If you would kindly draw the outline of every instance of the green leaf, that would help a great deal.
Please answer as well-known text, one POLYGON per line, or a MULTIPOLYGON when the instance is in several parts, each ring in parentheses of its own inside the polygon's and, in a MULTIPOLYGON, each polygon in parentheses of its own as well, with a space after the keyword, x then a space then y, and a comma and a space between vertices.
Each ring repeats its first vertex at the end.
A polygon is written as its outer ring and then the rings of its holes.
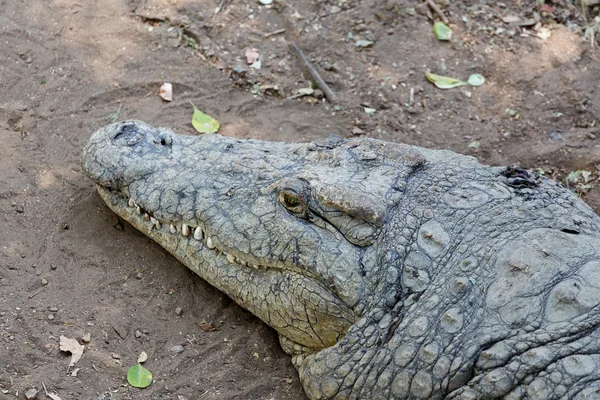
POLYGON ((152 382, 152 376, 151 372, 138 363, 129 369, 127 375, 127 379, 130 385, 137 388, 145 388, 149 386, 152 382))
POLYGON ((437 39, 441 41, 450 41, 452 36, 452 32, 450 28, 445 24, 442 22, 436 22, 433 26, 433 31, 437 39))
POLYGON ((471 85, 476 87, 481 86, 485 83, 485 79, 482 75, 478 74, 472 74, 468 79, 467 83, 471 85))
POLYGON ((437 87, 441 89, 449 89, 461 86, 467 85, 467 83, 463 81, 458 80, 454 78, 433 74, 434 73, 425 72, 426 78, 431 82, 437 87))
POLYGON ((193 106, 194 110, 192 121, 192 125, 198 132, 203 133, 213 133, 218 131, 220 127, 220 123, 208 115, 202 112, 198 109, 190 102, 193 106))
POLYGON ((578 171, 572 171, 568 174, 567 179, 568 182, 576 183, 579 179, 581 175, 581 171, 577 170, 578 171))

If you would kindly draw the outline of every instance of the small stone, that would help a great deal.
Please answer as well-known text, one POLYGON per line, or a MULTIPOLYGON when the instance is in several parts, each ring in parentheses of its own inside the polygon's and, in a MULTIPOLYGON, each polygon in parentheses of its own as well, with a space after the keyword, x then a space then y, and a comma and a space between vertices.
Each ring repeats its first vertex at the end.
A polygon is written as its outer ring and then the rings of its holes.
POLYGON ((48 284, 48 280, 44 278, 42 278, 41 281, 42 286, 46 286, 48 284))
POLYGON ((58 308, 55 306, 51 306, 49 309, 50 312, 58 312, 58 308))
POLYGON ((55 319, 55 318, 54 314, 49 314, 47 318, 47 319, 51 321, 55 319))
POLYGON ((91 333, 87 333, 83 335, 81 339, 84 343, 89 343, 91 340, 91 333))
POLYGON ((138 337, 138 339, 142 337, 143 334, 142 333, 140 330, 136 330, 134 334, 137 339, 138 337))
POLYGON ((55 264, 51 264, 51 270, 56 270, 57 266, 55 264))
POLYGON ((183 313, 183 311, 181 307, 177 307, 175 310, 176 315, 177 315, 181 316, 183 313))
POLYGON ((136 278, 139 279, 137 280, 142 279, 143 275, 140 271, 138 274, 137 272, 136 278))
POLYGON ((111 357, 114 359, 118 360, 122 357, 119 354, 115 353, 111 353, 111 357))
POLYGON ((17 213, 24 213, 24 206, 20 204, 19 204, 15 206, 17 213))
POLYGON ((28 400, 33 400, 37 399, 38 391, 37 389, 33 388, 29 389, 25 392, 25 398, 28 400))
POLYGON ((185 350, 183 346, 181 345, 174 345, 176 346, 172 346, 169 350, 172 352, 177 353, 181 353, 185 350))

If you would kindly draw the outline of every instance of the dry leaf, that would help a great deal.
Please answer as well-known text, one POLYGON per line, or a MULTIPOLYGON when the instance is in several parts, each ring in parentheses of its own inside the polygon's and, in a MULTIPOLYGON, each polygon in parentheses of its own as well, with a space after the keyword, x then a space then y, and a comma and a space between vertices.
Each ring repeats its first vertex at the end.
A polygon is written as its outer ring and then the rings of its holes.
POLYGON ((215 331, 216 329, 212 324, 208 322, 204 319, 202 319, 201 321, 200 319, 199 325, 201 329, 207 332, 215 331))
POLYGON ((169 102, 173 100, 172 85, 171 83, 163 83, 160 88, 160 90, 159 94, 162 99, 169 102))
POLYGON ((61 351, 70 352, 72 355, 71 360, 69 366, 74 366, 78 362, 82 355, 83 351, 85 347, 82 345, 80 345, 76 339, 72 339, 61 335, 59 343, 59 347, 61 351))
POLYGON ((44 383, 42 381, 42 385, 44 389, 46 396, 50 397, 53 400, 62 400, 58 395, 51 393, 48 392, 44 383))
POLYGON ((253 64, 257 62, 259 58, 259 53, 258 49, 254 48, 247 48, 245 52, 245 56, 248 64, 253 64))
POLYGON ((144 363, 148 358, 148 356, 146 352, 142 351, 139 356, 137 360, 138 363, 144 363))

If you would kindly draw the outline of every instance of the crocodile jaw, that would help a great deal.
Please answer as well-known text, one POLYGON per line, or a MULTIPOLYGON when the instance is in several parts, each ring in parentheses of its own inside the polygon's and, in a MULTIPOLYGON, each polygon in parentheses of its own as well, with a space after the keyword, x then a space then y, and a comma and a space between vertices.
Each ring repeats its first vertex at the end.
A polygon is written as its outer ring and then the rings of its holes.
MULTIPOLYGON (((334 293, 317 271, 300 264, 271 257, 262 258, 236 249, 231 241, 208 221, 204 221, 195 208, 190 211, 178 210, 179 216, 154 205, 151 196, 145 195, 161 188, 162 182, 154 186, 152 182, 158 171, 161 175, 171 168, 180 168, 175 157, 164 157, 160 155, 150 162, 135 152, 128 152, 136 147, 129 144, 117 146, 114 141, 136 142, 138 132, 143 138, 145 149, 150 153, 163 150, 162 140, 205 140, 197 137, 172 137, 141 122, 132 122, 140 131, 123 135, 115 134, 116 126, 124 126, 125 122, 104 128, 93 135, 84 153, 84 170, 93 179, 102 198, 113 211, 163 247, 193 271, 278 331, 287 351, 295 354, 313 352, 332 346, 343 337, 354 321, 354 312, 349 305, 334 293)), ((214 135, 207 140, 218 141, 220 137, 214 135)), ((178 143, 174 143, 172 151, 176 152, 178 143)))

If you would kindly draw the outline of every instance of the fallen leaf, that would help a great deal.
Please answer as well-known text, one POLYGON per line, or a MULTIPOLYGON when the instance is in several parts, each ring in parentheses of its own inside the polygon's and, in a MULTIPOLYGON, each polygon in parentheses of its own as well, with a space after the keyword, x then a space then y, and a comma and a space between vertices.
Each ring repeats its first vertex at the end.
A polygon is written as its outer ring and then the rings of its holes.
POLYGON ((142 351, 138 357, 137 362, 140 364, 145 362, 148 358, 148 356, 146 352, 142 351))
POLYGON ((513 15, 508 15, 504 17, 502 17, 502 20, 504 23, 511 24, 517 23, 522 21, 522 20, 519 16, 513 15))
POLYGON ((482 85, 485 83, 485 79, 482 75, 478 74, 472 74, 472 76, 471 74, 466 82, 472 86, 473 86, 477 87, 482 85))
POLYGON ((314 93, 314 89, 310 87, 306 87, 308 88, 300 88, 297 90, 298 94, 305 95, 311 95, 314 93))
POLYGON ((364 111, 365 113, 370 115, 375 113, 377 109, 369 107, 364 107, 364 111))
POLYGON ((550 38, 551 36, 551 32, 548 28, 542 27, 537 32, 537 37, 543 40, 546 40, 550 38))
POLYGON ((374 42, 369 40, 357 40, 355 43, 356 46, 365 48, 370 47, 374 44, 374 42))
POLYGON ((261 60, 260 59, 250 65, 248 66, 256 70, 260 70, 262 66, 261 60))
POLYGON ((198 109, 190 102, 194 109, 192 121, 192 125, 198 132, 203 133, 213 133, 218 131, 220 127, 220 123, 208 115, 202 112, 198 109))
POLYGON ((44 383, 42 381, 42 385, 44 389, 46 396, 50 397, 53 400, 62 400, 58 395, 51 393, 48 392, 44 383))
POLYGON ((480 142, 476 140, 469 143, 468 147, 473 150, 478 150, 480 146, 480 142))
POLYGON ((253 64, 259 60, 260 55, 258 49, 254 48, 247 48, 245 51, 245 56, 248 64, 253 64))
POLYGON ((132 386, 138 388, 145 388, 149 386, 152 382, 152 376, 151 372, 138 363, 130 368, 128 371, 127 376, 128 383, 132 386))
POLYGON ((438 40, 443 41, 450 41, 452 36, 452 32, 450 28, 445 24, 442 22, 437 21, 433 26, 433 30, 434 34, 438 40))
POLYGON ((171 83, 163 83, 160 88, 159 94, 162 99, 169 102, 173 101, 172 85, 171 83))
POLYGON ((82 355, 85 347, 82 345, 80 345, 76 339, 72 339, 61 335, 59 343, 59 347, 61 351, 70 352, 72 355, 71 360, 69 366, 74 366, 78 362, 82 355))
POLYGON ((454 78, 439 75, 427 72, 425 72, 426 78, 431 82, 437 87, 441 89, 448 89, 457 87, 467 85, 467 82, 461 81, 454 78))
POLYGON ((202 319, 199 321, 199 325, 201 329, 207 332, 215 331, 216 329, 212 324, 208 322, 204 319, 202 319))

